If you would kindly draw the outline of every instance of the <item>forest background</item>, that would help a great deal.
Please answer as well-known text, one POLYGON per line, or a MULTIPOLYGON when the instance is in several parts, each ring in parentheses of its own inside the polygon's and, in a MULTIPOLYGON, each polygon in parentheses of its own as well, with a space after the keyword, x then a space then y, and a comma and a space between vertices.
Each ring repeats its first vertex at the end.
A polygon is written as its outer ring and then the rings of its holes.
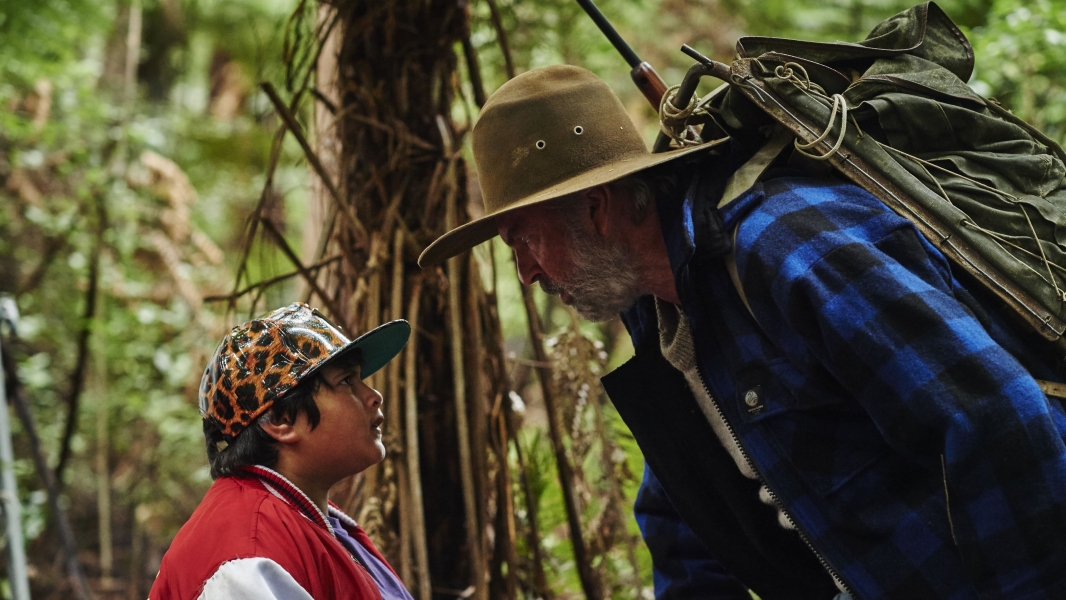
MULTIPOLYGON (((195 397, 202 367, 227 328, 270 308, 307 298, 357 331, 389 318, 423 315, 420 349, 376 382, 389 402, 390 460, 379 470, 343 484, 333 497, 361 521, 420 598, 651 597, 651 565, 630 510, 644 466, 639 450, 598 387, 597 377, 632 355, 621 323, 585 324, 538 290, 523 298, 506 248, 495 241, 465 261, 422 275, 412 261, 434 232, 481 212, 466 134, 484 97, 514 73, 561 62, 587 67, 612 84, 651 143, 657 118, 630 82, 626 65, 572 0, 482 0, 425 3, 425 31, 399 31, 440 51, 427 84, 398 80, 431 102, 371 86, 381 59, 360 55, 355 32, 389 31, 396 12, 339 6, 340 12, 307 0, 0 0, 0 292, 14 299, 21 314, 17 332, 0 331, 8 396, 25 408, 13 422, 15 467, 34 598, 144 598, 169 542, 210 485, 195 397), (413 103, 411 120, 369 118, 368 99, 413 103), (419 171, 418 160, 396 162, 397 148, 437 155, 419 171), (358 178, 386 163, 406 179, 358 178), (385 135, 381 144, 351 128, 359 118, 385 135), (360 193, 380 193, 378 205, 360 205, 360 193)), ((635 49, 671 83, 679 82, 690 61, 677 51, 682 42, 725 62, 742 34, 853 41, 909 3, 895 0, 603 0, 598 4, 635 49)), ((1061 142, 1066 141, 1066 3, 1062 0, 943 0, 941 5, 974 43, 978 65, 970 84, 1061 142)), ((11 595, 3 560, 0 593, 11 595)))

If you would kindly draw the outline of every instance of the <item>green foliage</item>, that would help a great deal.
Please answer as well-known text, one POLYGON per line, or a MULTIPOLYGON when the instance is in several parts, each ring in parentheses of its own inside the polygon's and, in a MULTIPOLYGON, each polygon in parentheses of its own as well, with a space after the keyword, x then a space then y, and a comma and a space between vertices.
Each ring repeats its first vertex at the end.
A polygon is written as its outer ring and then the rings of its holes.
MULTIPOLYGON (((723 4, 729 11, 743 18, 745 34, 820 41, 858 41, 866 37, 870 30, 881 21, 918 3, 913 0, 835 0, 823 1, 801 0, 723 0, 723 4)), ((983 24, 994 0, 941 0, 937 3, 959 25, 971 27, 983 24)))
MULTIPOLYGON (((254 76, 282 77, 281 31, 292 4, 265 1, 221 2, 143 1, 144 43, 140 49, 138 85, 129 96, 123 82, 129 1, 41 0, 37 2, 4 2, 0 10, 0 183, 0 291, 14 294, 23 317, 18 338, 4 338, 4 351, 13 353, 51 465, 57 460, 79 363, 84 364, 84 385, 64 481, 73 522, 94 523, 96 494, 95 455, 102 442, 109 462, 118 539, 144 538, 139 557, 132 556, 130 543, 116 547, 119 574, 166 544, 210 485, 195 394, 202 367, 230 321, 223 306, 202 305, 202 296, 229 291, 245 218, 260 194, 276 123, 264 119, 267 104, 255 93, 254 76), (225 115, 216 114, 219 64, 233 64, 227 90, 239 103, 225 115), (93 272, 97 283, 95 317, 84 321, 93 272), (76 343, 84 328, 90 330, 88 353, 81 354, 76 343), (97 419, 102 410, 105 438, 98 438, 97 419)), ((28 461, 20 460, 18 473, 28 541, 45 559, 30 557, 34 564, 52 565, 53 540, 41 539, 48 516, 41 486, 28 461)), ((285 145, 277 177, 275 217, 283 228, 287 203, 303 204, 307 177, 294 143, 285 145)), ((271 248, 252 253, 253 276, 270 277, 285 267, 271 248)), ((93 526, 79 531, 79 545, 95 549, 93 526)), ((49 590, 59 580, 42 571, 34 590, 49 590)), ((16 456, 28 456, 20 425, 15 424, 16 456)))
POLYGON ((980 93, 997 99, 1019 116, 1062 144, 1066 141, 1066 4, 1045 0, 1022 3, 1010 0, 995 0, 986 25, 973 29, 970 35, 976 54, 976 71, 971 85, 980 93))
POLYGON ((4 0, 0 5, 0 60, 0 81, 16 81, 24 84, 66 70, 70 62, 79 59, 79 49, 99 31, 109 24, 114 7, 113 3, 90 0, 38 0, 31 2, 19 0, 4 0))
MULTIPOLYGON (((285 39, 285 22, 299 3, 299 17, 311 23, 318 7, 310 0, 142 0, 144 40, 138 55, 138 86, 130 102, 122 86, 126 28, 132 0, 0 0, 0 219, 0 291, 15 293, 24 317, 19 339, 10 345, 53 465, 60 445, 78 353, 75 341, 84 326, 92 327, 85 390, 66 480, 72 514, 78 523, 94 524, 96 417, 104 410, 106 451, 114 477, 115 513, 126 540, 145 535, 148 547, 163 548, 209 484, 194 396, 199 372, 225 328, 236 319, 220 305, 200 305, 184 286, 201 296, 230 292, 247 216, 260 197, 277 123, 268 116, 273 110, 253 85, 264 78, 291 92, 295 75, 282 59, 287 55, 308 58, 308 39, 285 39), (147 151, 170 160, 196 193, 182 202, 144 159, 147 151), (90 274, 98 260, 97 318, 83 322, 90 274), (215 113, 219 90, 228 86, 240 104, 225 117, 215 113)), ((632 46, 671 83, 678 83, 691 61, 677 50, 682 42, 727 62, 740 35, 769 35, 819 40, 861 40, 876 22, 907 7, 912 0, 601 0, 598 4, 632 46)), ((940 6, 968 32, 976 51, 975 89, 998 100, 1056 139, 1066 141, 1066 6, 1055 0, 945 0, 940 6)), ((611 83, 651 142, 657 128, 655 114, 629 81, 629 68, 573 0, 495 0, 517 72, 562 61, 587 67, 611 83)), ((531 418, 521 437, 548 557, 549 580, 561 596, 580 589, 566 528, 566 517, 545 427, 531 418)), ((605 512, 603 476, 616 469, 628 512, 644 466, 638 448, 614 410, 605 405, 600 416, 625 460, 603 459, 603 440, 577 443, 588 496, 584 514, 590 521, 605 512)), ((527 361, 525 313, 506 247, 495 241, 494 266, 483 248, 483 272, 498 296, 504 337, 517 367, 527 361)), ((307 170, 291 137, 284 146, 267 212, 280 224, 299 224, 307 210, 307 170)), ((489 93, 507 80, 503 54, 487 1, 472 2, 472 37, 489 93)), ((51 564, 54 548, 46 543, 47 512, 43 494, 27 460, 17 462, 27 535, 40 555, 34 564, 51 564)), ((616 597, 630 597, 633 562, 645 587, 650 581, 650 557, 641 545, 632 560, 622 552, 607 553, 603 568, 616 597)), ((291 268, 270 244, 253 245, 248 282, 270 277, 291 268)), ((583 336, 608 344, 609 362, 616 365, 632 352, 618 326, 582 325, 583 336)), ((553 330, 569 323, 567 311, 537 291, 537 303, 553 330)), ((270 290, 258 309, 291 300, 291 282, 270 290)), ((594 427, 594 412, 568 412, 571 423, 594 427)), ((95 550, 94 531, 86 524, 78 537, 84 549, 95 550)), ((512 383, 525 396, 533 396, 528 374, 512 383)), ((16 455, 27 456, 24 438, 16 423, 16 455)), ((118 548, 120 567, 125 569, 132 543, 118 548)), ((623 535, 636 535, 636 525, 627 511, 623 535)), ((477 114, 471 100, 456 112, 477 114)), ((529 518, 518 501, 517 518, 529 518)))

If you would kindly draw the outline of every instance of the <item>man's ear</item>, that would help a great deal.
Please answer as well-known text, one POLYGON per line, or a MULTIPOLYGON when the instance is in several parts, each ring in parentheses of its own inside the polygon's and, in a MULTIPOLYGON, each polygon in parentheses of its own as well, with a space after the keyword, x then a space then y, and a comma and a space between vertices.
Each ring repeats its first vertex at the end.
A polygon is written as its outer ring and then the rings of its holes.
POLYGON ((618 200, 607 185, 600 185, 589 189, 585 193, 585 198, 588 203, 588 213, 595 231, 601 236, 606 236, 611 225, 611 214, 615 208, 614 203, 618 200))
POLYGON ((260 425, 264 432, 276 441, 283 444, 291 444, 297 442, 300 438, 300 434, 296 428, 296 419, 289 417, 278 415, 270 415, 270 418, 261 420, 260 425))

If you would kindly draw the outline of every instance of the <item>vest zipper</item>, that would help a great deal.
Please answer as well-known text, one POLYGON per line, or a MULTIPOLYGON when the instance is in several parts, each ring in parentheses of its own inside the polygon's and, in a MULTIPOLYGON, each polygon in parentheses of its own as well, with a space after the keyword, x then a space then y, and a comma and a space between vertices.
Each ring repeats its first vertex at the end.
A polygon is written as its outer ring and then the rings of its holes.
MULTIPOLYGON (((361 560, 359 559, 353 554, 349 552, 350 557, 367 575, 371 575, 367 567, 363 564, 361 560)), ((371 576, 372 580, 374 578, 371 576)))
POLYGON ((785 507, 776 493, 770 486, 734 431, 733 427, 726 418, 718 403, 717 397, 711 393, 697 362, 697 372, 700 382, 712 405, 717 415, 725 425, 727 431, 750 469, 757 475, 760 482, 766 489, 775 506, 799 535, 804 544, 808 547, 826 571, 833 579, 838 588, 856 600, 859 598, 844 580, 842 576, 821 553, 816 550, 808 534, 785 507))

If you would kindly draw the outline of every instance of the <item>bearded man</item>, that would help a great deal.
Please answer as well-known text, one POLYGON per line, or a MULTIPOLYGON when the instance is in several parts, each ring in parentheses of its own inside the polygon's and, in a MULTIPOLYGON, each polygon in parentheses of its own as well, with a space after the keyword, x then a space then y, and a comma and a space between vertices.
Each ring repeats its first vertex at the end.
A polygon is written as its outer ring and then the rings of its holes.
POLYGON ((594 75, 577 67, 557 66, 527 72, 504 85, 487 101, 472 136, 487 215, 439 237, 421 256, 420 265, 434 265, 498 234, 513 249, 523 285, 537 283, 591 320, 603 320, 620 312, 634 343, 635 357, 602 381, 643 452, 648 466, 634 511, 653 558, 657 598, 803 598, 1066 598, 1066 415, 1058 399, 1045 397, 1034 378, 1061 380, 1049 358, 994 311, 988 293, 965 281, 913 226, 860 188, 836 178, 771 168, 753 183, 738 177, 761 155, 748 140, 730 140, 651 155, 615 94, 594 75), (748 189, 719 209, 724 189, 748 189))

